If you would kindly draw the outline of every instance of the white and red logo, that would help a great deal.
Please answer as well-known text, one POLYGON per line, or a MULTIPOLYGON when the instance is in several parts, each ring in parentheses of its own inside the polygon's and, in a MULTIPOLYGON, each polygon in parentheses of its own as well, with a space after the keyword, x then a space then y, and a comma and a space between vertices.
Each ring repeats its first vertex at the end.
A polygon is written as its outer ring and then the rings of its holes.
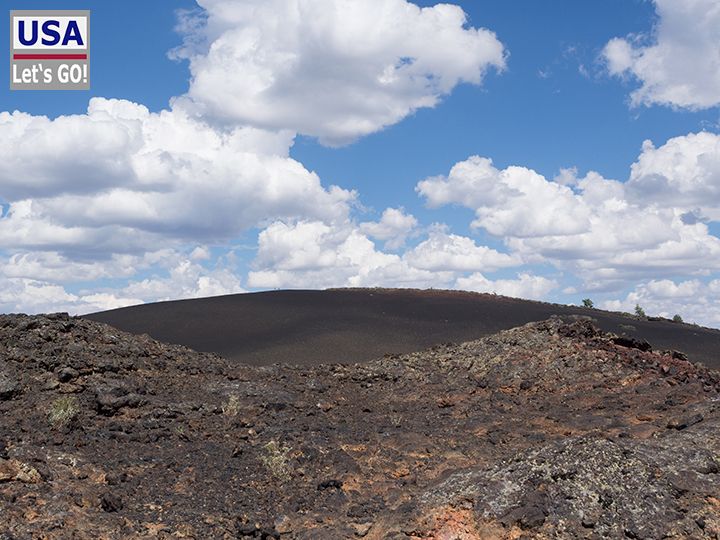
POLYGON ((42 11, 16 10, 10 12, 11 24, 11 89, 89 89, 89 25, 90 11, 42 11))

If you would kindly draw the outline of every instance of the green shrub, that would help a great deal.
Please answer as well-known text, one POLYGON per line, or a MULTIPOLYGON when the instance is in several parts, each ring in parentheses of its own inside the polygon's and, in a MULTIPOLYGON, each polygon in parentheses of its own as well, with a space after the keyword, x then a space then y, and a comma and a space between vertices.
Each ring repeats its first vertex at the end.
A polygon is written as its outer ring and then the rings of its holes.
POLYGON ((683 319, 679 314, 675 314, 672 319, 674 323, 683 323, 683 319))
POLYGON ((646 316, 646 314, 643 308, 638 304, 636 304, 635 309, 635 315, 639 317, 645 318, 646 316))
POLYGON ((240 410, 240 399, 235 395, 233 395, 228 398, 228 400, 222 407, 222 411, 225 416, 232 417, 236 417, 240 410))
POLYGON ((55 400, 51 405, 50 410, 48 413, 48 420, 53 427, 58 428, 65 426, 74 420, 77 416, 80 410, 78 402, 76 398, 71 396, 65 396, 55 400))
POLYGON ((582 300, 582 303, 585 308, 590 308, 590 309, 594 308, 594 303, 591 299, 587 298, 582 300))
POLYGON ((290 476, 288 466, 288 457, 291 449, 274 441, 271 441, 263 447, 263 453, 260 459, 273 476, 280 479, 286 479, 290 476))

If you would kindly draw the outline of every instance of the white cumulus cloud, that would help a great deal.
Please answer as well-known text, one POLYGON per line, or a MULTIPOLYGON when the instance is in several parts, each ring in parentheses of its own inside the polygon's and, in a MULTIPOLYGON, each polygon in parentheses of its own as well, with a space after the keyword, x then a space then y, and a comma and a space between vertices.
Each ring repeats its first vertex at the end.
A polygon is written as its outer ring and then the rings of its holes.
POLYGON ((716 215, 711 212, 716 181, 714 175, 714 136, 704 134, 700 137, 689 136, 681 141, 672 140, 658 150, 647 143, 633 168, 630 180, 624 184, 592 172, 580 178, 573 169, 563 170, 555 182, 527 168, 514 166, 498 171, 489 159, 475 156, 454 166, 447 177, 432 177, 420 182, 416 189, 431 207, 458 204, 473 210, 477 216, 471 225, 483 228, 503 241, 512 255, 521 257, 524 262, 549 262, 559 269, 581 276, 586 289, 599 290, 625 287, 629 281, 717 271, 720 266, 720 239, 711 234, 706 224, 688 210, 697 204, 703 215, 716 215))
POLYGON ((190 242, 194 240, 227 240, 264 220, 302 216, 334 220, 346 215, 355 193, 333 187, 325 189, 317 175, 306 170, 301 164, 287 156, 293 137, 285 132, 275 133, 244 127, 221 131, 175 110, 150 113, 145 107, 125 101, 93 98, 85 115, 62 116, 54 120, 17 113, 0 113, 0 132, 5 134, 0 151, 0 197, 11 204, 0 222, 0 248, 29 247, 60 250, 83 247, 110 252, 147 249, 170 242, 190 242), (43 151, 42 160, 27 154, 39 144, 43 151), (74 160, 66 158, 67 141, 72 139, 74 160))
POLYGON ((680 315, 685 322, 695 322, 720 328, 720 312, 716 309, 720 299, 720 279, 705 281, 697 279, 681 281, 667 280, 652 280, 641 283, 623 298, 604 302, 600 305, 605 309, 618 311, 633 312, 636 305, 640 305, 647 315, 671 318, 675 315, 680 315))
POLYGON ((414 216, 405 213, 403 209, 387 208, 382 215, 380 221, 376 222, 365 222, 360 225, 360 230, 369 236, 378 240, 385 242, 385 247, 389 249, 398 249, 403 245, 408 237, 418 225, 418 221, 414 216))
POLYGON ((434 106, 460 82, 480 84, 488 68, 504 69, 506 53, 503 46, 492 31, 469 27, 463 10, 456 5, 444 4, 423 8, 403 0, 197 0, 203 11, 199 18, 186 18, 179 27, 186 37, 185 45, 174 52, 175 56, 189 59, 192 77, 189 92, 175 103, 224 124, 233 123, 275 130, 284 129, 316 137, 330 145, 344 144, 398 122, 419 108, 434 106))
POLYGON ((156 301, 204 297, 245 292, 240 280, 230 268, 221 266, 206 268, 189 258, 168 250, 141 257, 120 256, 106 262, 79 263, 65 260, 58 254, 41 254, 33 253, 18 257, 14 256, 4 263, 0 263, 0 312, 21 312, 32 313, 66 311, 72 314, 81 314, 156 301), (125 278, 128 282, 123 286, 112 288, 94 287, 73 292, 67 289, 70 283, 94 280, 100 278, 125 278), (152 273, 151 277, 136 279, 136 273, 143 269, 152 273), (72 278, 73 271, 78 274, 72 278))
POLYGON ((652 105, 657 104, 693 109, 714 107, 720 104, 720 3, 716 0, 654 0, 659 20, 654 28, 651 36, 631 36, 627 38, 614 38, 607 43, 602 53, 611 75, 630 76, 639 81, 642 86, 631 93, 632 104, 652 105))
POLYGON ((533 170, 515 166, 500 170, 494 167, 490 159, 472 155, 468 160, 455 164, 447 177, 434 177, 421 181, 417 187, 418 193, 426 198, 430 207, 437 207, 448 204, 458 204, 473 209, 477 215, 473 226, 482 227, 497 236, 532 237, 559 234, 577 234, 589 229, 590 210, 573 192, 569 187, 548 181, 533 170))
POLYGON ((686 220, 707 218, 716 221, 720 220, 720 135, 706 132, 700 132, 672 138, 657 148, 649 140, 644 143, 642 152, 637 161, 632 165, 630 178, 627 185, 631 197, 639 201, 652 202, 667 207, 673 207, 685 210, 687 214, 686 220))
POLYGON ((377 248, 361 226, 351 222, 333 223, 300 221, 295 223, 275 222, 262 231, 259 236, 257 255, 253 263, 255 270, 249 273, 248 286, 261 288, 302 287, 381 286, 398 287, 455 287, 457 278, 471 271, 495 272, 500 269, 520 265, 521 259, 477 244, 469 238, 447 233, 444 226, 433 227, 418 245, 399 254, 385 252, 377 248))
POLYGON ((257 257, 254 262, 255 270, 249 273, 248 282, 249 287, 270 288, 319 288, 349 286, 395 286, 418 287, 441 283, 450 284, 452 273, 433 272, 412 267, 400 255, 378 251, 373 242, 351 222, 329 224, 316 221, 301 221, 296 223, 274 222, 259 234, 257 257))
POLYGON ((505 279, 491 280, 487 278, 481 273, 478 272, 466 277, 459 278, 456 283, 457 288, 477 292, 494 293, 506 296, 540 300, 546 297, 548 293, 555 289, 559 286, 556 281, 542 276, 537 276, 525 272, 518 275, 516 279, 505 279))
POLYGON ((455 271, 459 272, 476 271, 493 272, 497 270, 522 264, 522 260, 517 256, 499 252, 486 246, 477 245, 473 239, 466 237, 446 232, 445 228, 436 228, 429 233, 428 238, 422 241, 415 247, 404 254, 404 259, 413 267, 425 270, 440 271, 455 271))

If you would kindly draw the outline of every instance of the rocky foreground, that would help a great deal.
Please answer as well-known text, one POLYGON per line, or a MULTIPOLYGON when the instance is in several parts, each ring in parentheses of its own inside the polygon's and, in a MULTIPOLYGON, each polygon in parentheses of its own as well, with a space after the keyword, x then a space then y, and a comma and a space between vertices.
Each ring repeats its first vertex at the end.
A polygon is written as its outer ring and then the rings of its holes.
POLYGON ((354 365, 251 367, 231 364, 221 358, 127 334, 88 320, 55 316, 0 316, 0 539, 192 538, 337 539, 620 538, 720 538, 720 374, 688 361, 679 353, 650 351, 648 344, 599 332, 588 320, 534 323, 476 341, 354 365))

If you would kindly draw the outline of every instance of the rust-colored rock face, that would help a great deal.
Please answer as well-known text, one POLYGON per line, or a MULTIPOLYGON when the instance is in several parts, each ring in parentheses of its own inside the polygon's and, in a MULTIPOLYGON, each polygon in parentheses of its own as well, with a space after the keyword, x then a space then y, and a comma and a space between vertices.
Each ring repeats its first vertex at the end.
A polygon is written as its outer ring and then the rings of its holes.
POLYGON ((230 364, 222 358, 125 334, 99 323, 59 316, 0 316, 0 539, 192 538, 367 539, 459 540, 507 538, 720 538, 720 375, 671 353, 654 352, 645 345, 598 332, 589 321, 554 319, 517 328, 476 341, 354 365, 248 367, 230 364))

